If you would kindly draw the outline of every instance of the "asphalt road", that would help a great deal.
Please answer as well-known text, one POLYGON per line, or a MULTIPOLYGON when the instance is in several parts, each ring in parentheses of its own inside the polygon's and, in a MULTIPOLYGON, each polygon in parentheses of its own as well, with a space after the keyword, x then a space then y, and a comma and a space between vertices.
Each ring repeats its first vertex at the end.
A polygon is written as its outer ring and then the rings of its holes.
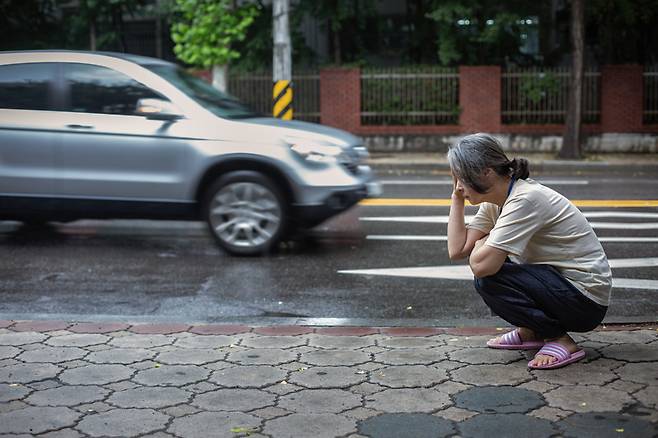
MULTIPOLYGON (((52 318, 56 319, 207 322, 248 321, 269 317, 294 322, 345 324, 365 321, 390 325, 475 325, 496 322, 472 287, 466 266, 449 262, 445 241, 448 206, 375 206, 361 205, 320 226, 307 238, 285 246, 272 256, 261 258, 236 258, 225 255, 214 244, 201 223, 142 221, 81 221, 35 230, 14 222, 0 222, 0 319, 52 318)), ((598 206, 581 208, 590 218, 612 264, 616 283, 607 322, 657 321, 658 313, 658 207, 618 208, 614 202, 600 202, 598 206)), ((629 176, 604 174, 569 177, 546 175, 536 178, 575 200, 599 200, 658 199, 658 175, 629 176)), ((449 198, 450 183, 446 173, 382 175, 384 198, 433 200, 449 198)))

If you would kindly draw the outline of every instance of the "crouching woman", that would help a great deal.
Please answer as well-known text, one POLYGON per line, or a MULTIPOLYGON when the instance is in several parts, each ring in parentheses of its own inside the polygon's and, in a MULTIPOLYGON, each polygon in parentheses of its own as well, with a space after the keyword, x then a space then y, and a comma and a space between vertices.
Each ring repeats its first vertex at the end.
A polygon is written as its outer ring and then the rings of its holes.
POLYGON ((568 199, 551 189, 529 179, 528 162, 524 159, 508 160, 496 138, 486 134, 474 134, 464 138, 447 152, 454 183, 448 226, 448 249, 451 260, 467 258, 475 279, 475 288, 493 312, 517 328, 486 343, 490 348, 511 349, 540 349, 527 366, 534 369, 557 368, 582 359, 586 354, 567 333, 592 331, 603 319, 609 302, 612 280, 610 268, 602 246, 586 218, 568 199), (469 224, 465 224, 465 199, 480 209, 469 224))

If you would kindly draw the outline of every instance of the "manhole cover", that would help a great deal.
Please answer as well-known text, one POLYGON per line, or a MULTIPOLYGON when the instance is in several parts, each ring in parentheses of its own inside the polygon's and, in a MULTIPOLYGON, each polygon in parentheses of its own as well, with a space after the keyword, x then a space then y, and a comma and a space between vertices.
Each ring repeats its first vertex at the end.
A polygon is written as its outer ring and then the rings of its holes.
POLYGON ((403 437, 426 438, 436 438, 449 436, 456 433, 453 423, 448 420, 427 414, 416 414, 398 413, 396 414, 384 414, 370 418, 359 423, 358 428, 358 433, 371 438, 398 438, 403 437))
POLYGON ((485 413, 524 413, 536 409, 545 405, 546 403, 541 394, 525 389, 506 386, 489 386, 485 387, 476 387, 465 390, 454 396, 456 406, 462 408, 473 411, 485 413))
POLYGON ((568 437, 593 436, 600 438, 605 438, 612 437, 619 438, 623 436, 636 438, 655 437, 658 433, 658 428, 648 421, 629 416, 611 412, 589 412, 583 413, 575 414, 560 421, 557 425, 568 437))

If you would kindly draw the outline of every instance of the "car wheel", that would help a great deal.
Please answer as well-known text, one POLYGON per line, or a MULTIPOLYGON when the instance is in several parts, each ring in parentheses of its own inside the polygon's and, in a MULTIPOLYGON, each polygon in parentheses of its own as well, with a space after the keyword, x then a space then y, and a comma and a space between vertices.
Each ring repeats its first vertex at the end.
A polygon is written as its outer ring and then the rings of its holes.
POLYGON ((223 249, 234 255, 257 255, 269 252, 280 240, 285 230, 287 207, 285 200, 278 187, 268 178, 260 173, 249 171, 235 171, 222 176, 207 190, 203 210, 204 217, 214 238, 223 249))

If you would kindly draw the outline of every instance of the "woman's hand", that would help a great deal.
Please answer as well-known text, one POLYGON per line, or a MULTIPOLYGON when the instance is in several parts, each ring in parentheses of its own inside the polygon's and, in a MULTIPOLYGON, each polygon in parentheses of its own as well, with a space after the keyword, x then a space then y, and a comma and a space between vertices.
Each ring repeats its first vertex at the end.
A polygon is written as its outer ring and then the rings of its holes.
POLYGON ((453 188, 452 197, 454 200, 464 202, 463 190, 461 188, 456 177, 455 178, 454 174, 452 175, 453 181, 453 188))

